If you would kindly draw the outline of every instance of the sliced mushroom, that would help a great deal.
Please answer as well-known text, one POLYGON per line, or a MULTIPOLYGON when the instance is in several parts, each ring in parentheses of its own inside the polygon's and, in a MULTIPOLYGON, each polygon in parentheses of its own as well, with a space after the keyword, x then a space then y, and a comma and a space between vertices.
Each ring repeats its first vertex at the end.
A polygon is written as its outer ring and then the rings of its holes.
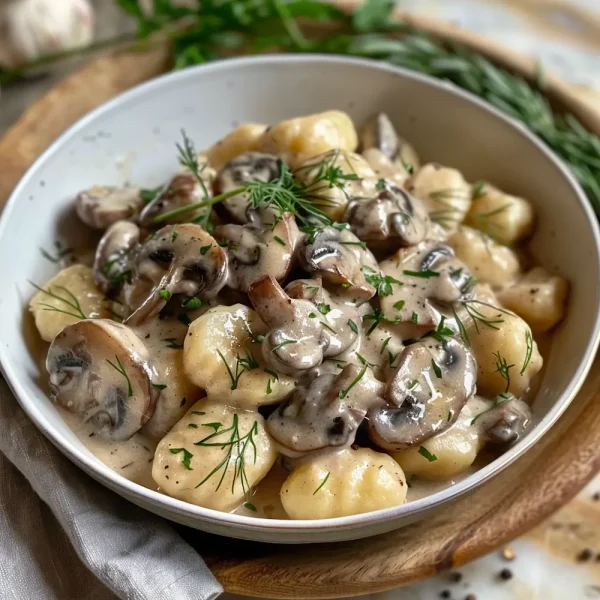
POLYGON ((450 315, 452 302, 472 298, 473 279, 465 264, 455 257, 453 249, 447 245, 440 242, 427 240, 415 246, 401 249, 395 255, 381 263, 380 267, 384 274, 402 281, 403 285, 393 285, 391 294, 381 298, 381 307, 387 318, 403 322, 412 322, 426 328, 434 327, 439 323, 442 311, 446 310, 450 315))
POLYGON ((75 210, 80 219, 89 226, 95 229, 104 230, 117 221, 135 218, 144 205, 139 188, 127 187, 122 188, 107 186, 95 186, 79 193, 75 200, 75 210))
POLYGON ((331 447, 349 447, 354 441, 356 431, 370 409, 384 404, 382 397, 385 385, 373 377, 367 366, 349 364, 338 375, 324 374, 317 377, 306 387, 298 388, 289 401, 281 405, 272 413, 267 421, 267 430, 278 444, 283 454, 293 457, 331 447))
POLYGON ((373 271, 380 272, 379 266, 373 254, 365 247, 365 243, 360 240, 348 229, 338 229, 328 226, 307 237, 298 247, 298 256, 301 267, 309 273, 313 273, 321 277, 328 283, 341 286, 345 293, 355 298, 358 303, 365 302, 375 295, 376 289, 366 279, 362 267, 367 267, 373 271))
POLYGON ((214 238, 199 226, 191 223, 176 225, 170 225, 161 229, 145 241, 137 255, 134 267, 132 284, 126 290, 126 300, 134 312, 126 321, 132 326, 139 325, 149 318, 159 313, 173 295, 180 294, 187 297, 196 297, 202 300, 208 300, 217 295, 226 282, 228 271, 228 259, 224 249, 219 246, 214 238))
POLYGON ((362 317, 356 306, 340 302, 324 289, 320 278, 304 280, 299 279, 290 283, 285 289, 290 298, 310 301, 314 307, 314 311, 308 316, 314 319, 319 319, 323 327, 322 335, 326 341, 323 353, 325 358, 332 358, 356 346, 360 340, 360 330, 362 322, 362 317))
POLYGON ((92 425, 95 433, 108 440, 126 440, 138 431, 152 415, 159 393, 152 385, 152 370, 148 351, 143 342, 127 327, 109 320, 96 319, 82 321, 66 327, 53 341, 49 350, 46 363, 53 397, 56 402, 70 411, 81 416, 83 421, 92 425))
POLYGON ((118 221, 109 227, 98 244, 96 251, 93 269, 93 276, 96 283, 105 294, 112 295, 120 289, 124 283, 131 281, 132 272, 131 267, 132 255, 139 244, 140 230, 136 224, 126 221, 118 221))
POLYGON ((381 112, 374 115, 364 123, 360 133, 361 150, 364 151, 373 148, 380 150, 387 158, 402 165, 407 164, 414 168, 418 168, 419 164, 419 159, 414 149, 402 138, 398 134, 387 114, 381 112))
POLYGON ((367 242, 372 248, 391 248, 395 249, 399 246, 407 246, 419 244, 428 233, 430 222, 427 211, 421 202, 399 187, 389 182, 382 181, 381 188, 373 199, 365 201, 355 200, 349 203, 344 218, 358 238, 367 242))
POLYGON ((385 407, 375 407, 369 411, 369 429, 372 440, 381 447, 388 450, 401 450, 421 443, 429 438, 446 430, 455 422, 467 401, 475 392, 476 387, 477 365, 471 352, 461 340, 454 338, 441 342, 433 338, 426 338, 405 348, 400 358, 395 374, 387 387, 385 397, 389 404, 385 407))
POLYGON ((495 446, 506 447, 512 445, 521 439, 530 428, 533 423, 533 415, 530 406, 522 400, 509 396, 508 399, 500 400, 496 406, 476 417, 475 425, 479 428, 486 440, 495 446))
MULTIPOLYGON (((148 203, 141 213, 139 221, 143 227, 150 227, 154 218, 175 209, 202 201, 212 195, 212 186, 216 173, 214 169, 207 164, 204 156, 200 154, 198 158, 198 171, 201 182, 190 169, 186 168, 172 178, 155 199, 148 203)), ((199 216, 205 211, 211 209, 202 208, 169 218, 168 222, 173 223, 190 221, 199 216)))
POLYGON ((269 328, 262 345, 262 350, 265 361, 276 371, 291 375, 295 375, 319 365, 323 360, 327 340, 322 323, 316 316, 315 305, 306 300, 292 300, 272 276, 268 275, 249 286, 248 295, 256 311, 269 328))
POLYGON ((230 272, 228 282, 229 287, 238 291, 247 292, 251 284, 268 274, 274 277, 277 281, 281 282, 288 276, 292 263, 292 259, 300 234, 294 216, 290 213, 286 213, 277 220, 274 226, 242 225, 230 224, 217 227, 214 233, 216 239, 226 242, 226 250, 229 256, 230 272))
MULTIPOLYGON (((228 162, 218 174, 215 184, 218 193, 224 193, 232 191, 252 181, 269 182, 277 179, 280 175, 280 159, 274 155, 257 152, 245 152, 228 162)), ((270 207, 261 207, 257 208, 251 207, 248 193, 240 193, 222 201, 223 205, 237 222, 242 224, 259 220, 273 225, 277 216, 277 211, 270 207)))

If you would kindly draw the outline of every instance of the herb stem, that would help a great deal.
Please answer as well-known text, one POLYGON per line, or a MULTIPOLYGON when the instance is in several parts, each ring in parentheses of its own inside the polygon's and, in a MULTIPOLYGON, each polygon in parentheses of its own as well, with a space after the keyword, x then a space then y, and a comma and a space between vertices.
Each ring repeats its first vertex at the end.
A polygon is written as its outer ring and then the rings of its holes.
POLYGON ((192 212, 200 208, 210 207, 247 190, 247 186, 242 186, 235 189, 201 201, 183 206, 172 210, 157 216, 151 220, 151 224, 156 225, 178 216, 192 212))

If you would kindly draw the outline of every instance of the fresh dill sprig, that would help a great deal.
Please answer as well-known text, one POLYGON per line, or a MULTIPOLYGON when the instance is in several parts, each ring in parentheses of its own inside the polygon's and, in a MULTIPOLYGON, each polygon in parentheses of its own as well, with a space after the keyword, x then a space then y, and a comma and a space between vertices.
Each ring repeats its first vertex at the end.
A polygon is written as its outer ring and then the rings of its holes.
POLYGON ((329 470, 320 484, 317 488, 313 493, 313 497, 315 495, 321 490, 328 480, 330 476, 330 472, 329 470))
POLYGON ((221 351, 217 350, 218 353, 226 368, 231 381, 231 385, 230 389, 233 390, 237 389, 238 384, 241 377, 244 372, 258 368, 259 364, 250 350, 246 350, 246 357, 240 357, 239 353, 236 357, 235 371, 230 367, 221 351))
POLYGON ((55 254, 52 254, 43 248, 39 248, 40 252, 44 258, 55 264, 60 263, 62 259, 73 254, 73 249, 68 247, 63 247, 62 243, 58 240, 54 241, 55 254))
POLYGON ((495 365, 496 367, 495 371, 506 381, 505 393, 507 393, 509 389, 510 385, 510 368, 514 368, 515 364, 508 365, 506 359, 502 357, 499 351, 492 353, 496 359, 495 365))
POLYGON ((520 371, 520 375, 523 375, 525 371, 531 360, 533 351, 533 340, 531 332, 528 328, 525 333, 526 353, 522 367, 520 371))
POLYGON ((234 471, 231 486, 231 494, 235 493, 235 488, 238 480, 244 493, 248 493, 251 487, 246 473, 246 450, 250 450, 255 464, 257 459, 257 450, 254 436, 258 434, 258 422, 254 421, 249 430, 244 434, 240 431, 238 414, 234 412, 231 427, 225 428, 219 423, 220 427, 216 428, 214 432, 193 444, 202 447, 216 447, 227 450, 220 463, 216 465, 206 477, 194 487, 198 488, 222 470, 221 477, 215 490, 219 490, 227 474, 229 467, 232 462, 234 471), (235 459, 233 454, 235 448, 235 459))
POLYGON ((46 303, 40 303, 40 306, 43 306, 45 311, 49 311, 61 313, 79 319, 86 319, 88 318, 82 309, 80 302, 74 294, 64 286, 55 285, 54 288, 61 291, 66 295, 63 297, 59 296, 57 293, 53 292, 51 286, 47 290, 30 281, 29 282, 32 286, 39 291, 65 304, 68 309, 61 309, 46 303))
POLYGON ((132 397, 133 391, 131 381, 127 373, 118 356, 119 355, 115 355, 115 357, 117 364, 113 363, 110 359, 106 359, 107 363, 123 376, 126 380, 128 387, 127 397, 132 397))

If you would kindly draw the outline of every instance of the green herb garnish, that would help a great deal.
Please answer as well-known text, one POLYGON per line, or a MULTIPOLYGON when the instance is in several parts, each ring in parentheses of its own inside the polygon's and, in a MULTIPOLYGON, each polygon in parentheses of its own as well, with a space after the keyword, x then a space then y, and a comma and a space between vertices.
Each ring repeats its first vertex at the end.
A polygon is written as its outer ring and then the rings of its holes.
POLYGON ((184 448, 171 448, 170 450, 171 454, 176 454, 183 453, 183 458, 182 463, 184 467, 188 470, 193 470, 190 464, 192 459, 194 455, 184 448))
POLYGON ((313 493, 313 496, 317 494, 316 493, 320 491, 326 483, 330 476, 330 472, 328 471, 326 475, 320 484, 317 488, 313 493))
POLYGON ((116 354, 115 357, 117 363, 116 365, 108 359, 106 359, 107 363, 123 376, 126 380, 128 387, 127 396, 131 398, 133 394, 132 385, 130 379, 118 356, 116 354))
POLYGON ((430 462, 433 462, 437 460, 437 456, 436 455, 429 452, 424 446, 420 446, 418 453, 421 455, 425 458, 430 462))

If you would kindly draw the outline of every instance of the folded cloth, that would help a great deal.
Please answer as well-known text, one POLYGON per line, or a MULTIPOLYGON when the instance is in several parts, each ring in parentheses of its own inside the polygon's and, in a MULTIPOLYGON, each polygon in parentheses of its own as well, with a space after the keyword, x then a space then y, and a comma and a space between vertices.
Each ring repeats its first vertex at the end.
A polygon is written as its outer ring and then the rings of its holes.
POLYGON ((213 600, 223 589, 198 554, 175 531, 168 522, 141 509, 101 486, 61 455, 31 422, 18 404, 4 380, 0 376, 0 450, 5 456, 0 455, 0 596, 4 600, 112 600, 116 598, 132 600, 213 600))

